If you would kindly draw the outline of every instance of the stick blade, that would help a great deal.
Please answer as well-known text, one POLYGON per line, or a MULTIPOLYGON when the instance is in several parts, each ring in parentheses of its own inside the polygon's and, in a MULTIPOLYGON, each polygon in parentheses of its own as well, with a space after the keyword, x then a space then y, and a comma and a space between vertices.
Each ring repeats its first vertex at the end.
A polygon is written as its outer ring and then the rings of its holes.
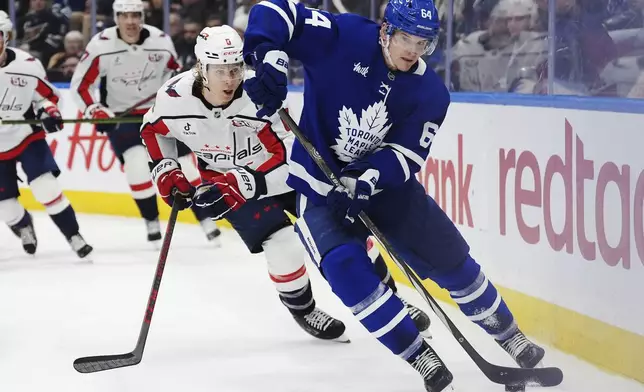
POLYGON ((517 368, 511 368, 492 365, 490 369, 484 369, 484 373, 492 382, 505 385, 523 385, 545 387, 553 387, 559 385, 563 380, 563 373, 560 369, 555 367, 527 369, 517 368))
POLYGON ((138 356, 133 353, 128 353, 126 354, 83 357, 82 357, 75 360, 73 364, 75 370, 81 373, 91 373, 136 365, 141 362, 141 356, 138 356))

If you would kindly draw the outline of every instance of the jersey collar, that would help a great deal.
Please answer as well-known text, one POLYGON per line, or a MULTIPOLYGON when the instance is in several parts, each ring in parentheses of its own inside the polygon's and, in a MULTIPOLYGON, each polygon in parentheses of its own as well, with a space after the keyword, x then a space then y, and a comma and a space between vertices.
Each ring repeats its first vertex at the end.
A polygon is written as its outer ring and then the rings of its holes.
MULTIPOLYGON (((139 40, 135 43, 132 45, 142 45, 146 39, 150 37, 150 32, 146 28, 142 28, 140 33, 139 40)), ((117 38, 122 40, 118 26, 116 29, 117 38)))
POLYGON ((16 55, 14 51, 9 48, 6 48, 5 51, 6 56, 5 59, 4 65, 1 67, 7 67, 10 63, 16 59, 16 55))

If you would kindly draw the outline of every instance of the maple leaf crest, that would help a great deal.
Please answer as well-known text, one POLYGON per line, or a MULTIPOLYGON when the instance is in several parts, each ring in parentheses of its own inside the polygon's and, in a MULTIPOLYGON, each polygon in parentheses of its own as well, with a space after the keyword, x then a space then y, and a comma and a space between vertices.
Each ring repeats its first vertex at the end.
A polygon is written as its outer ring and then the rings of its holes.
POLYGON ((339 137, 335 139, 336 143, 332 148, 335 152, 341 162, 351 162, 354 158, 343 150, 344 146, 349 142, 352 130, 361 128, 356 115, 352 109, 343 106, 339 113, 339 137))
POLYGON ((343 162, 351 162, 371 151, 381 143, 388 131, 392 125, 387 123, 389 120, 384 99, 369 106, 361 111, 361 116, 359 120, 351 108, 343 106, 339 113, 339 135, 335 140, 337 144, 331 147, 335 152, 339 160, 343 162))

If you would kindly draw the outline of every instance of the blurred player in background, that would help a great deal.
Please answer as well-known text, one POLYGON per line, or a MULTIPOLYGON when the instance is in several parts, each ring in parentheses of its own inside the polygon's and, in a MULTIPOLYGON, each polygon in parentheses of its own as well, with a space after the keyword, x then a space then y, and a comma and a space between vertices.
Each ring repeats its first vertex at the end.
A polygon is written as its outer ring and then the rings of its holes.
POLYGON ((19 195, 17 165, 20 163, 35 199, 45 206, 45 209, 78 256, 82 258, 88 255, 92 250, 80 234, 75 213, 56 178, 61 173, 45 138, 45 133, 59 132, 63 127, 60 113, 57 107, 59 96, 57 91, 46 79, 45 71, 40 61, 22 50, 6 47, 13 33, 12 23, 5 11, 0 11, 0 120, 42 119, 42 126, 18 125, 0 125, 0 220, 6 222, 16 236, 21 239, 24 250, 29 254, 34 254, 37 249, 37 240, 31 216, 16 199, 19 195))
MULTIPOLYGON (((147 101, 180 67, 176 60, 176 52, 170 37, 160 30, 144 23, 144 7, 141 0, 115 0, 113 4, 114 17, 116 25, 97 34, 89 43, 73 75, 70 88, 76 101, 86 118, 101 119, 113 118, 128 111, 127 116, 142 116, 154 104, 152 99, 147 101)), ((131 193, 146 224, 149 241, 155 242, 161 239, 158 208, 154 186, 150 180, 146 151, 142 144, 139 131, 140 123, 122 123, 113 125, 100 124, 96 126, 98 131, 107 133, 111 145, 124 168, 131 193)), ((217 242, 220 233, 215 223, 205 217, 200 209, 193 208, 196 218, 200 221, 208 239, 217 242)), ((181 160, 190 180, 197 186, 199 179, 198 173, 193 164, 189 149, 181 148, 181 160)))

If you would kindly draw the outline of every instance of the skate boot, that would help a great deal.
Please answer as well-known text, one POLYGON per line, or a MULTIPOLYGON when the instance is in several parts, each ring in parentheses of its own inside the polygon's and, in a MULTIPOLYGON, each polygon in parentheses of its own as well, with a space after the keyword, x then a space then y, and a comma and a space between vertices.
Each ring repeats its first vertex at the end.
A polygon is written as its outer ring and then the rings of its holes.
POLYGON ((408 360, 412 367, 420 373, 424 380, 425 386, 427 392, 440 392, 446 390, 454 390, 450 385, 453 379, 453 375, 448 369, 429 344, 423 341, 419 354, 414 358, 408 360))
POLYGON ((80 258, 84 258, 88 255, 93 251, 93 247, 87 244, 83 237, 79 234, 76 234, 68 239, 68 243, 69 243, 72 249, 80 258))
POLYGON ((418 308, 410 304, 406 301, 403 298, 399 297, 409 314, 412 320, 423 337, 430 339, 432 338, 431 331, 429 330, 431 322, 429 316, 425 312, 418 308))
POLYGON ((149 242, 153 242, 160 241, 162 238, 161 229, 160 224, 158 219, 154 219, 156 220, 146 220, 147 238, 149 242))
POLYGON ((514 359, 521 368, 535 368, 541 361, 545 354, 545 350, 527 339, 525 335, 519 330, 509 338, 503 341, 496 341, 514 359))
POLYGON ((24 251, 32 256, 36 252, 37 246, 37 238, 35 232, 31 215, 25 210, 25 216, 16 224, 10 227, 13 233, 21 240, 24 251))
POLYGON ((301 328, 312 336, 324 340, 331 340, 349 343, 350 341, 344 334, 346 328, 342 321, 335 319, 318 308, 314 308, 314 310, 304 316, 292 314, 294 318, 301 328))
POLYGON ((217 247, 221 246, 220 236, 221 232, 218 228, 215 222, 209 218, 208 218, 201 221, 200 222, 202 229, 206 235, 207 240, 213 245, 217 247))

